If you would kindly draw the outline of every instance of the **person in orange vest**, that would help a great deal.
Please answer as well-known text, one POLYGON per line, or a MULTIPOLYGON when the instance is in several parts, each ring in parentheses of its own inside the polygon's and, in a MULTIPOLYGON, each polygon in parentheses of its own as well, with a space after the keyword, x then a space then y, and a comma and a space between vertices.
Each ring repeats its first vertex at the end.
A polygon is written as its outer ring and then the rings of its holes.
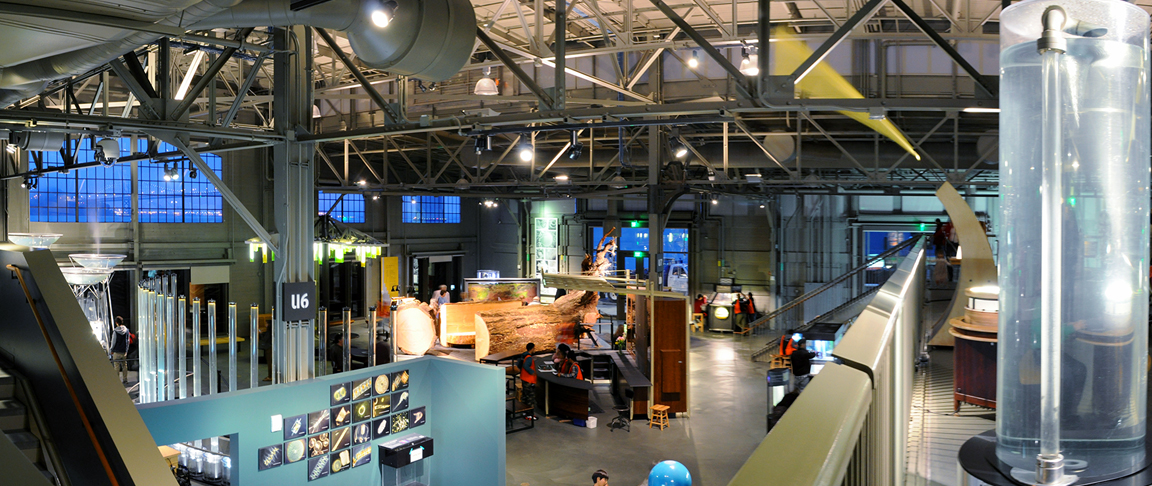
POLYGON ((536 369, 536 359, 532 354, 535 347, 534 343, 529 342, 526 346, 526 350, 517 361, 520 371, 520 376, 522 383, 521 400, 526 406, 535 408, 535 386, 537 382, 536 369))
POLYGON ((791 356, 796 349, 796 345, 792 338, 796 330, 790 329, 785 332, 785 333, 780 339, 780 349, 779 356, 791 356))
POLYGON ((582 371, 575 359, 575 352, 571 350, 570 346, 565 343, 558 343, 556 347, 556 351, 553 356, 553 361, 557 370, 557 376, 561 377, 574 378, 578 380, 583 380, 582 371))
POLYGON ((736 298, 732 302, 733 307, 732 312, 734 317, 735 331, 743 331, 746 324, 746 317, 742 310, 741 303, 743 296, 738 293, 736 298))

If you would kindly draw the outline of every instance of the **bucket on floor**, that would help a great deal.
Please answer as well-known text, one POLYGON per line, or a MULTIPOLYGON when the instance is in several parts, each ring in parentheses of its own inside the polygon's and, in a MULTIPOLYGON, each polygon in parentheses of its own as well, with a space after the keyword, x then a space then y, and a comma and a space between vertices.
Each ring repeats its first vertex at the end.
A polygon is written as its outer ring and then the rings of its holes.
POLYGON ((596 428, 597 424, 597 418, 593 416, 590 416, 587 420, 586 424, 587 423, 586 427, 589 428, 596 428))

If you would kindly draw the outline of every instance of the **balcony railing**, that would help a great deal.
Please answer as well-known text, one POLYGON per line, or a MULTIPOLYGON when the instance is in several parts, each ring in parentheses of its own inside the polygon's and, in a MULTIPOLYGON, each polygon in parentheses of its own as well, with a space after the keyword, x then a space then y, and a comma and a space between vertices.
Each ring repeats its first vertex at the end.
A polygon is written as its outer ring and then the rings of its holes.
POLYGON ((925 280, 925 245, 921 240, 913 248, 865 309, 832 353, 841 364, 829 363, 814 378, 730 482, 728 486, 750 486, 768 484, 783 486, 825 486, 903 485, 905 458, 917 337, 921 335, 921 317, 925 280))

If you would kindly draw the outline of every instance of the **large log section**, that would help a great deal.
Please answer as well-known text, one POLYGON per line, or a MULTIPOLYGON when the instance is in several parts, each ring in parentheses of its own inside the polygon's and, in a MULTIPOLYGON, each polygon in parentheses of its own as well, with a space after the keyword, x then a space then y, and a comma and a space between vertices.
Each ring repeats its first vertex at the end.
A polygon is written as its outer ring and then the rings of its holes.
POLYGON ((535 343, 537 351, 553 350, 558 342, 574 343, 575 338, 574 331, 576 323, 594 323, 599 316, 596 306, 599 296, 597 292, 579 291, 572 291, 550 305, 535 305, 506 310, 477 312, 475 319, 476 340, 475 355, 477 360, 491 354, 514 350, 523 350, 526 344, 530 342, 535 343))

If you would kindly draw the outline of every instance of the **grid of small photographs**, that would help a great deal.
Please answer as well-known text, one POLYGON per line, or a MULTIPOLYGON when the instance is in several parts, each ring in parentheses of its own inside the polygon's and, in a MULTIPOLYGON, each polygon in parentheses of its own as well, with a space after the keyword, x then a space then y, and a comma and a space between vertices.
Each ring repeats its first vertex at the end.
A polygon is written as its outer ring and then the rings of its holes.
POLYGON ((284 442, 259 449, 258 467, 261 471, 296 462, 306 462, 308 466, 308 480, 312 481, 371 462, 372 446, 370 442, 426 424, 426 407, 409 408, 409 370, 403 370, 352 382, 341 383, 330 387, 330 408, 290 417, 284 419, 283 436, 284 442))

